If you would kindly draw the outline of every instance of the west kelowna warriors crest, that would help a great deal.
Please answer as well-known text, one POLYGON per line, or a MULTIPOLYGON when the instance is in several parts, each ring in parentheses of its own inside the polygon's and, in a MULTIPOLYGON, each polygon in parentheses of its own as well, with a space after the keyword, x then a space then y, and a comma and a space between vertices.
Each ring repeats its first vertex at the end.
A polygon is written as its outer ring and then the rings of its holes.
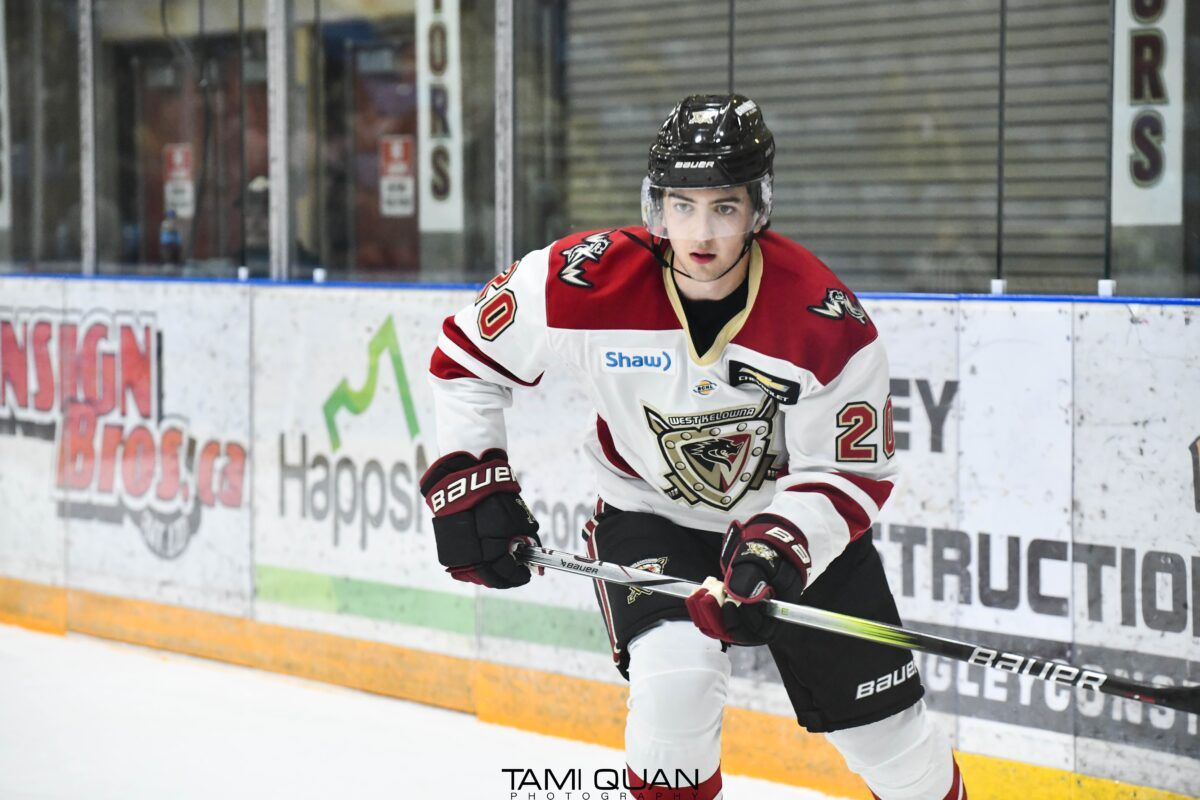
MULTIPOLYGON (((662 575, 665 571, 668 561, 667 557, 649 558, 640 560, 632 564, 631 567, 662 575)), ((636 587, 631 587, 627 599, 627 604, 633 604, 640 596, 652 594, 650 591, 636 587)))
POLYGON ((738 503, 747 491, 760 488, 765 480, 775 478, 779 470, 771 468, 775 453, 771 452, 773 423, 778 401, 766 396, 761 405, 738 407, 692 415, 665 415, 648 407, 644 409, 649 426, 657 436, 660 450, 669 468, 665 477, 670 485, 665 493, 674 500, 681 499, 692 505, 702 502, 717 509, 728 510, 738 503))
POLYGON ((558 271, 558 276, 562 281, 571 285, 583 288, 593 288, 593 284, 586 279, 584 263, 588 261, 598 263, 601 257, 611 245, 611 230, 586 236, 580 243, 561 251, 564 261, 564 266, 558 271))
POLYGON ((864 326, 867 322, 867 316, 865 312, 848 293, 840 289, 831 288, 826 291, 826 297, 821 305, 808 306, 808 310, 816 314, 833 319, 839 319, 848 315, 864 326))

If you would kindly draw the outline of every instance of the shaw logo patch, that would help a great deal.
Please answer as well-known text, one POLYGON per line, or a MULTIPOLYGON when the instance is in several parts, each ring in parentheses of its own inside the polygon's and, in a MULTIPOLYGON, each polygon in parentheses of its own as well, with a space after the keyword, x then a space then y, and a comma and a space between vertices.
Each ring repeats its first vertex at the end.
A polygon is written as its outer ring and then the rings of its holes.
MULTIPOLYGON (((664 574, 668 561, 667 557, 649 558, 640 560, 630 565, 633 568, 647 571, 656 574, 664 574)), ((640 596, 652 594, 650 591, 636 587, 631 587, 627 599, 627 604, 633 604, 640 596)))
POLYGON ((582 288, 593 288, 593 284, 585 278, 585 262, 599 263, 601 257, 611 245, 610 235, 615 229, 593 234, 586 237, 579 243, 560 252, 564 259, 564 264, 558 273, 558 277, 565 283, 582 288))
POLYGON ((667 374, 673 374, 676 370, 676 365, 669 352, 665 350, 657 350, 650 348, 630 348, 618 350, 604 350, 602 370, 606 372, 651 372, 667 374))
POLYGON ((797 403, 800 393, 800 387, 799 383, 776 377, 743 362, 731 359, 729 363, 729 382, 735 386, 748 383, 757 386, 770 397, 782 404, 788 405, 797 403))
POLYGON ((867 325, 867 314, 855 301, 852 295, 842 289, 828 288, 822 305, 808 306, 808 310, 818 315, 833 319, 840 319, 847 315, 863 325, 867 325))

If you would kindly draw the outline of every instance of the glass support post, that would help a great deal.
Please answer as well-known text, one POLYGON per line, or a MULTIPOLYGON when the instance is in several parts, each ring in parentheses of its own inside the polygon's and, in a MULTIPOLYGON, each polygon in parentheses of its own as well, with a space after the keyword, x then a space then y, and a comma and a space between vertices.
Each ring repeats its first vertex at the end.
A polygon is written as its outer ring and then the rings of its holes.
POLYGON ((96 274, 97 259, 96 212, 97 205, 95 180, 96 172, 95 145, 94 36, 93 32, 94 0, 78 0, 79 26, 78 34, 79 50, 80 136, 80 237, 82 274, 90 276, 96 274))
POLYGON ((495 231, 496 272, 504 270, 514 260, 513 227, 514 170, 513 165, 514 119, 513 24, 514 0, 496 0, 495 13, 495 231))
POLYGON ((268 100, 269 194, 269 250, 270 276, 272 280, 286 280, 290 273, 292 246, 291 201, 289 189, 290 177, 289 129, 290 107, 290 64, 293 47, 291 42, 293 10, 292 0, 268 0, 266 20, 268 100))

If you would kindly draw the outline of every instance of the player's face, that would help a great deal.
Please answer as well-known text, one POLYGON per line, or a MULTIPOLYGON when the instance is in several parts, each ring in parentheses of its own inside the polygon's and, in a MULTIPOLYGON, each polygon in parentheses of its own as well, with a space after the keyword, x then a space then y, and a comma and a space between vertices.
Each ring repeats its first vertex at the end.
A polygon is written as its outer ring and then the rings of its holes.
POLYGON ((754 212, 746 186, 692 189, 665 189, 663 219, 677 262, 688 275, 698 280, 717 276, 729 269, 744 247, 746 234, 752 231, 754 212))

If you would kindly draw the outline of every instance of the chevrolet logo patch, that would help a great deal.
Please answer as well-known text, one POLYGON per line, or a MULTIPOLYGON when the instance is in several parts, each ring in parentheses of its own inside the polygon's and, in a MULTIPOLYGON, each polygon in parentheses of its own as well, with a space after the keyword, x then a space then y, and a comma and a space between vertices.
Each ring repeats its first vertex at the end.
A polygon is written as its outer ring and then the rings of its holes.
POLYGON ((729 360, 729 383, 734 386, 749 383, 757 386, 766 394, 782 404, 788 405, 797 403, 800 393, 800 383, 779 378, 747 364, 736 360, 729 360))

